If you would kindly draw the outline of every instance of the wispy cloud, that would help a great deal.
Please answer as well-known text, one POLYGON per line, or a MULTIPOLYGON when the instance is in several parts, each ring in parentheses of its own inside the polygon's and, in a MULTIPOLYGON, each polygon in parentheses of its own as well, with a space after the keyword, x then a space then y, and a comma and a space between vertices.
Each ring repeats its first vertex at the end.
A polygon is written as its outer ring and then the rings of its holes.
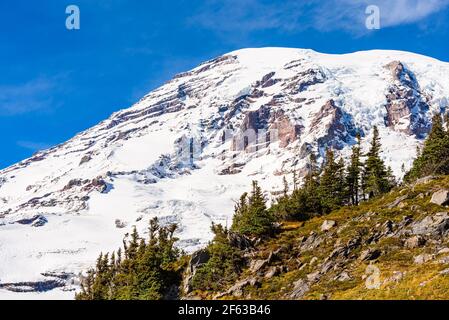
MULTIPOLYGON (((381 9, 381 16, 382 22, 385 27, 393 26, 418 22, 435 13, 445 8, 449 5, 449 0, 399 0, 393 1, 383 0, 381 1, 377 1, 379 6, 381 9)), ((364 1, 367 3, 370 1, 364 1)))
POLYGON ((52 92, 56 87, 56 79, 51 79, 43 77, 40 77, 25 83, 14 85, 0 85, 0 115, 6 116, 17 115, 40 110, 48 110, 53 104, 52 92))
POLYGON ((397 26, 405 24, 418 23, 441 10, 449 6, 449 0, 329 0, 325 1, 319 0, 307 0, 303 1, 291 0, 282 1, 246 0, 210 0, 188 22, 223 34, 232 33, 236 36, 240 36, 254 32, 274 29, 284 32, 294 32, 309 29, 314 29, 322 31, 343 30, 353 33, 367 32, 365 25, 366 15, 365 10, 368 5, 377 5, 380 10, 381 26, 384 28, 397 26))
POLYGON ((49 148, 53 145, 52 144, 43 142, 25 141, 17 141, 17 145, 23 148, 30 150, 34 152, 44 150, 49 148))

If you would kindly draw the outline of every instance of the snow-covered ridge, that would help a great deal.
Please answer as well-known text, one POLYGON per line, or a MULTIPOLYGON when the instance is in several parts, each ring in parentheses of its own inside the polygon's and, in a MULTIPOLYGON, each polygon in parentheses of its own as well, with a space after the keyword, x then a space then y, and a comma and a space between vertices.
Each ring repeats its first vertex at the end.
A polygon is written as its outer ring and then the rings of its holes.
POLYGON ((344 155, 348 153, 357 131, 369 136, 373 125, 379 125, 385 151, 383 155, 398 177, 402 175, 401 166, 410 167, 417 146, 428 131, 432 114, 449 106, 449 64, 427 57, 406 52, 377 50, 340 55, 321 54, 311 50, 280 48, 238 50, 204 63, 194 69, 179 75, 161 87, 151 92, 130 108, 116 112, 110 118, 79 134, 65 143, 39 153, 0 172, 0 297, 35 297, 38 290, 55 297, 72 297, 78 273, 91 265, 100 252, 113 250, 120 246, 124 236, 135 225, 144 233, 150 218, 157 216, 164 222, 177 222, 180 226, 180 245, 188 251, 203 246, 210 238, 209 226, 213 222, 229 223, 232 215, 233 201, 248 188, 251 180, 258 179, 271 198, 280 190, 283 176, 289 177, 294 169, 304 171, 308 154, 332 146, 344 155), (15 290, 32 292, 12 294, 15 290), (257 144, 251 144, 251 137, 257 140, 257 144))

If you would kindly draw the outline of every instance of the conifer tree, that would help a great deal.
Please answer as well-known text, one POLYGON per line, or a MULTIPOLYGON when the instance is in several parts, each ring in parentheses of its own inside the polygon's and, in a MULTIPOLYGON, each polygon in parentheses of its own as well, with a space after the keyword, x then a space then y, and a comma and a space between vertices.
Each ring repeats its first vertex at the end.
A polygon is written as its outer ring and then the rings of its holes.
POLYGON ((235 216, 231 230, 243 235, 252 236, 265 236, 270 234, 273 230, 273 224, 275 220, 273 216, 266 206, 266 201, 260 187, 256 181, 253 181, 252 186, 252 191, 249 197, 245 195, 240 200, 239 204, 236 208, 235 216))
POLYGON ((317 158, 315 153, 311 153, 309 160, 309 170, 305 180, 303 196, 306 199, 305 212, 306 213, 314 215, 315 214, 321 214, 322 210, 321 201, 319 193, 320 175, 320 169, 317 162, 317 158))
POLYGON ((361 171, 362 166, 361 157, 361 138, 360 133, 357 133, 357 144, 352 148, 352 152, 351 156, 350 163, 347 169, 347 180, 348 194, 349 200, 352 205, 359 205, 359 196, 361 185, 360 187, 361 171))
POLYGON ((81 284, 81 292, 76 295, 76 300, 116 300, 120 299, 129 300, 141 299, 146 300, 164 299, 172 286, 179 286, 181 279, 182 267, 179 263, 180 251, 174 245, 177 240, 174 236, 175 226, 162 227, 158 225, 157 219, 152 219, 150 226, 150 235, 148 241, 141 239, 134 228, 130 240, 126 242, 126 251, 123 258, 121 249, 111 255, 101 254, 97 260, 95 268, 88 271, 81 284))
POLYGON ((324 213, 328 213, 328 212, 341 206, 344 200, 344 163, 340 161, 341 162, 336 163, 334 153, 331 149, 327 149, 326 154, 326 159, 323 168, 323 172, 320 178, 320 184, 318 190, 319 196, 320 194, 321 203, 324 213))
POLYGON ((373 132, 373 136, 369 152, 368 152, 366 161, 365 162, 363 178, 364 192, 368 194, 370 198, 387 192, 392 188, 389 181, 386 167, 384 162, 380 156, 381 150, 381 146, 379 132, 377 126, 374 126, 373 132))
POLYGON ((429 175, 449 174, 449 131, 445 129, 441 114, 436 114, 432 120, 432 128, 424 144, 424 146, 417 156, 410 171, 405 175, 405 180, 410 182, 415 179, 429 175))

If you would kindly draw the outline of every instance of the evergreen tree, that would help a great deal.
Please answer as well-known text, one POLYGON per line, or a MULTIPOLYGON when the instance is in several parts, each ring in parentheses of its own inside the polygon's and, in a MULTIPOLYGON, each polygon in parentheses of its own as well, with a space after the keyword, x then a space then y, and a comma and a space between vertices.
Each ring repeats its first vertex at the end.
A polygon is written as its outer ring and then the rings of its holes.
POLYGON ((331 149, 327 149, 326 154, 326 159, 323 168, 323 172, 320 178, 320 182, 318 190, 319 195, 321 200, 321 204, 324 213, 328 213, 334 209, 338 208, 343 204, 344 200, 345 181, 344 170, 344 164, 342 161, 336 162, 334 153, 331 149))
POLYGON ((337 178, 335 182, 334 188, 337 200, 337 206, 341 206, 347 203, 348 193, 347 178, 345 170, 345 164, 343 158, 342 159, 341 157, 337 163, 336 172, 336 176, 337 178))
POLYGON ((373 137, 369 151, 365 163, 363 176, 364 182, 363 181, 364 192, 368 194, 370 198, 387 192, 391 190, 392 186, 389 181, 387 170, 383 161, 380 156, 381 150, 381 146, 378 128, 374 125, 373 133, 373 137))
POLYGON ((166 298, 171 287, 179 285, 181 280, 182 266, 179 262, 180 252, 174 245, 177 240, 174 236, 176 226, 160 227, 156 218, 150 222, 150 235, 148 241, 140 238, 136 230, 132 232, 131 239, 125 243, 124 258, 121 249, 111 255, 101 254, 97 260, 96 267, 88 271, 81 284, 81 292, 76 295, 77 300, 135 300, 139 299, 146 300, 154 300, 166 298))
POLYGON ((231 230, 243 235, 252 236, 265 236, 270 234, 273 230, 273 224, 275 220, 273 216, 266 206, 266 201, 260 187, 256 181, 253 181, 252 187, 252 191, 249 198, 245 193, 241 198, 239 203, 236 208, 235 216, 231 230))
POLYGON ((352 152, 351 156, 350 163, 347 169, 347 179, 348 195, 351 205, 359 205, 359 197, 361 185, 360 184, 362 163, 361 160, 361 137, 359 133, 357 135, 357 144, 352 148, 352 152))
POLYGON ((204 264, 198 267, 195 274, 192 279, 192 290, 220 290, 228 283, 236 280, 241 272, 244 261, 242 257, 242 253, 240 249, 232 246, 228 238, 230 233, 228 230, 221 225, 212 224, 212 231, 214 234, 214 238, 211 243, 207 246, 206 250, 209 256, 209 260, 204 264))
POLYGON ((321 214, 322 212, 321 200, 319 195, 320 175, 320 170, 315 153, 312 153, 309 158, 309 162, 308 166, 309 168, 308 173, 305 179, 305 182, 303 190, 303 195, 300 195, 299 198, 304 198, 305 203, 304 206, 305 217, 312 215, 321 214))
POLYGON ((445 130, 441 114, 436 114, 432 120, 432 128, 425 142, 422 150, 417 155, 417 159, 415 160, 411 169, 405 176, 405 180, 410 182, 411 181, 418 178, 430 175, 449 174, 449 131, 445 130))

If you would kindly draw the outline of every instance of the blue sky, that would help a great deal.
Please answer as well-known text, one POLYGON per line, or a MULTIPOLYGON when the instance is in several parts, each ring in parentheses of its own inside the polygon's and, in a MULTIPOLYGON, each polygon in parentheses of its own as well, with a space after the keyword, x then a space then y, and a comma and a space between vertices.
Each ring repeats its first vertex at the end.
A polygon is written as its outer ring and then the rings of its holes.
POLYGON ((368 0, 295 0, 273 1, 265 0, 153 1, 131 0, 17 0, 0 1, 0 169, 32 155, 36 151, 67 140, 77 133, 94 125, 115 111, 129 106, 143 95, 167 81, 175 74, 194 67, 203 61, 233 50, 248 47, 274 46, 308 48, 327 53, 343 53, 369 49, 391 49, 413 51, 449 62, 449 0, 368 0), (372 3, 380 7, 381 30, 366 30, 365 25, 365 8, 372 3), (81 29, 69 31, 65 27, 66 7, 71 4, 77 5, 81 12, 81 29))

